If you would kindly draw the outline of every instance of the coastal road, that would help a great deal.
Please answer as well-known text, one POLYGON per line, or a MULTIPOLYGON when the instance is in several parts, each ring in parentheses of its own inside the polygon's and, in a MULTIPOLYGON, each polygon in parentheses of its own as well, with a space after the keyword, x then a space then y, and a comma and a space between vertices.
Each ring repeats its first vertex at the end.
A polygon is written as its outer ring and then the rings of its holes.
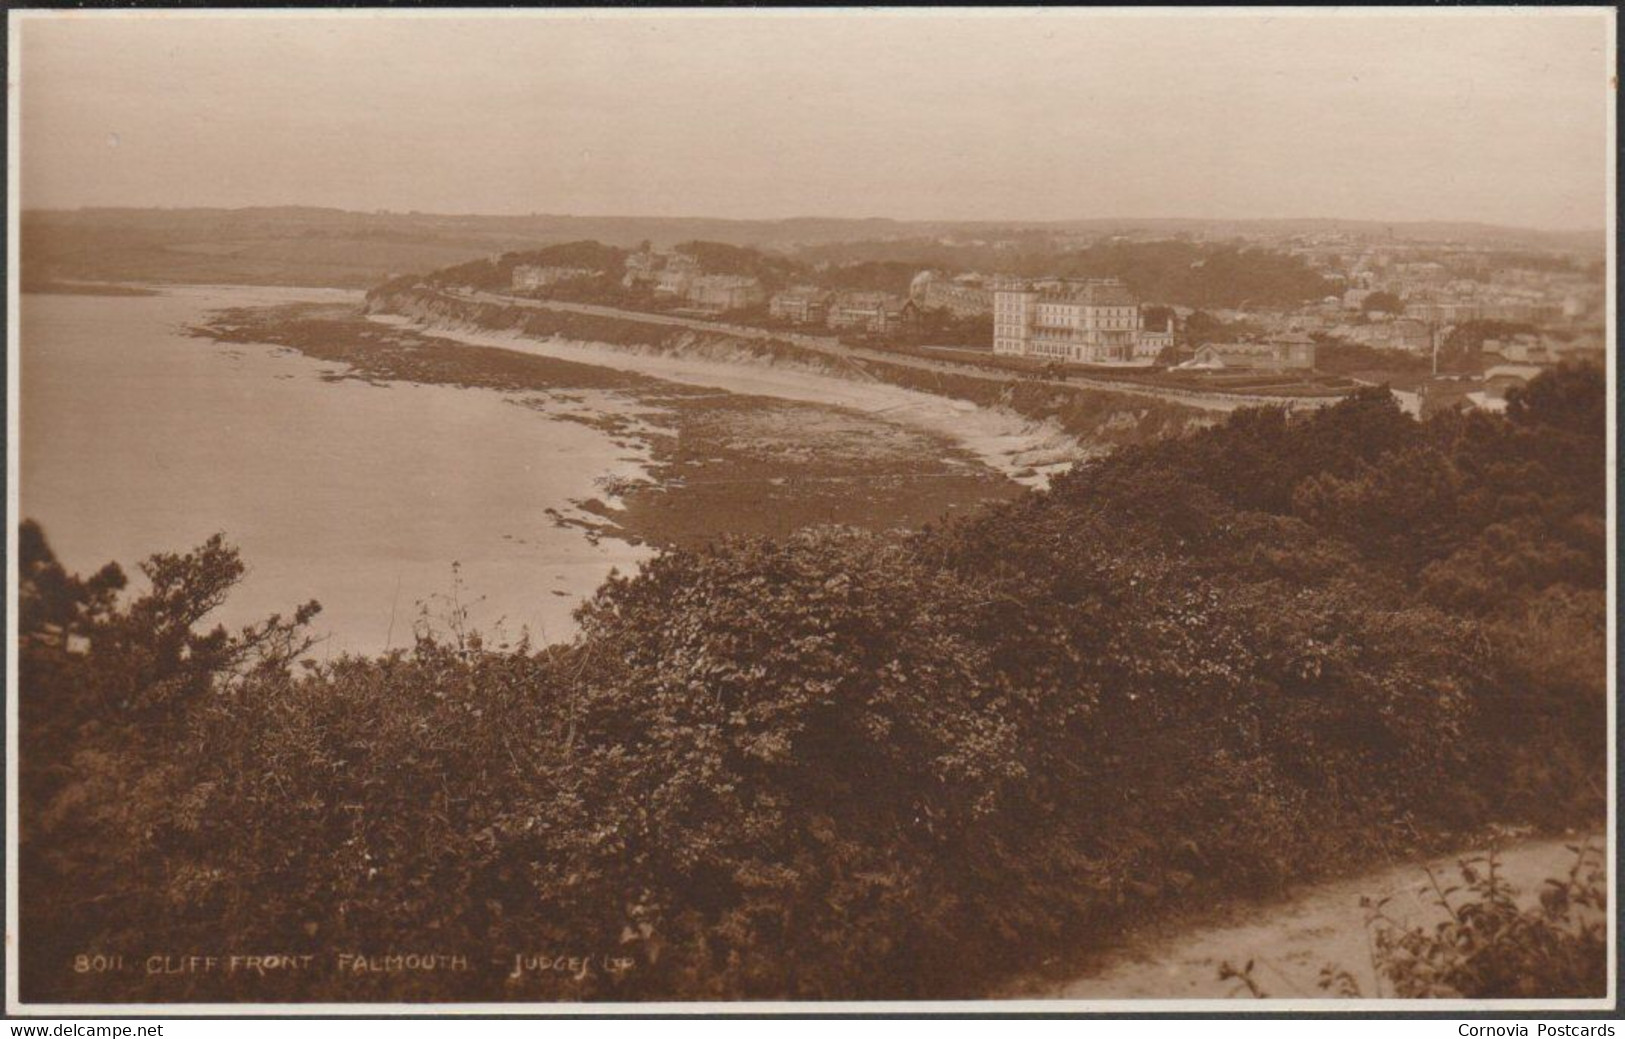
POLYGON ((1007 383, 1027 379, 1058 387, 1083 387, 1157 399, 1202 410, 1225 412, 1253 406, 1283 406, 1293 409, 1322 407, 1341 398, 1332 397, 1265 396, 1179 390, 1089 377, 1032 380, 1028 377, 968 363, 927 359, 869 348, 846 346, 834 337, 763 329, 675 315, 649 313, 600 305, 524 298, 489 292, 439 290, 439 294, 448 299, 600 316, 678 327, 747 339, 784 341, 824 355, 847 365, 862 378, 884 381, 862 367, 861 361, 874 361, 921 370, 1007 383))

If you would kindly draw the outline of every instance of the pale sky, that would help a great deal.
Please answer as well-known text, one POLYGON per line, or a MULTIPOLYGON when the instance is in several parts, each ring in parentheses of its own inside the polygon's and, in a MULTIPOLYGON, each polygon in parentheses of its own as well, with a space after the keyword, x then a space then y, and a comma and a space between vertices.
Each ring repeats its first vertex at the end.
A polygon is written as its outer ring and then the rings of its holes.
POLYGON ((769 218, 808 216, 1038 220, 1102 217, 1317 217, 1466 220, 1577 230, 1605 227, 1614 59, 1611 9, 1422 11, 1371 14, 1045 11, 604 13, 335 17, 61 13, 20 18, 22 205, 31 207, 302 205, 457 213, 549 213, 769 218))

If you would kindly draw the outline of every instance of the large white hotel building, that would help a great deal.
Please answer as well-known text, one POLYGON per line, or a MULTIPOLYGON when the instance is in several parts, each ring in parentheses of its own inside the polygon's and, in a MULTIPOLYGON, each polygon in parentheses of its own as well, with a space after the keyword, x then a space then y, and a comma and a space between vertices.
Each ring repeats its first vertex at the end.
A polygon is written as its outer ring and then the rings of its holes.
POLYGON ((1138 302, 1120 280, 1108 279, 1081 281, 1003 282, 994 287, 994 354, 1032 357, 1089 363, 1151 361, 1172 341, 1172 332, 1147 332, 1144 327, 1138 302))

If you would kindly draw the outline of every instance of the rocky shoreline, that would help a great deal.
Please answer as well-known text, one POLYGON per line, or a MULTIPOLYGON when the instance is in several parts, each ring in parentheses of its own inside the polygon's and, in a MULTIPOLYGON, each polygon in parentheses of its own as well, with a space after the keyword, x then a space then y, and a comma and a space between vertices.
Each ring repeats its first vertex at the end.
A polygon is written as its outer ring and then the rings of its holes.
POLYGON ((599 428, 627 451, 638 475, 605 473, 599 482, 605 493, 552 511, 554 524, 581 528, 589 539, 608 537, 657 546, 698 546, 724 534, 784 535, 804 526, 837 523, 871 529, 916 528, 987 501, 1016 496, 1021 487, 948 439, 857 410, 678 383, 606 367, 460 342, 417 329, 378 324, 350 305, 299 304, 220 311, 192 332, 217 341, 272 344, 337 366, 323 377, 385 383, 397 381, 494 389, 551 417, 599 428))

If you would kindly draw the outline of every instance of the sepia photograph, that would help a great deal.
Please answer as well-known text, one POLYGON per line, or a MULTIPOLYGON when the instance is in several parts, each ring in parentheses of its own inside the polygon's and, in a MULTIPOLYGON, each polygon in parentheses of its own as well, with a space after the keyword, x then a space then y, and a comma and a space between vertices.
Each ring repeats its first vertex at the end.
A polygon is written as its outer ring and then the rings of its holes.
POLYGON ((1144 1013, 1610 1011, 1616 998, 1614 840, 1616 10, 1608 6, 1415 8, 345 8, 12 10, 8 13, 6 1008, 8 1015, 775 1013, 1144 1013))

